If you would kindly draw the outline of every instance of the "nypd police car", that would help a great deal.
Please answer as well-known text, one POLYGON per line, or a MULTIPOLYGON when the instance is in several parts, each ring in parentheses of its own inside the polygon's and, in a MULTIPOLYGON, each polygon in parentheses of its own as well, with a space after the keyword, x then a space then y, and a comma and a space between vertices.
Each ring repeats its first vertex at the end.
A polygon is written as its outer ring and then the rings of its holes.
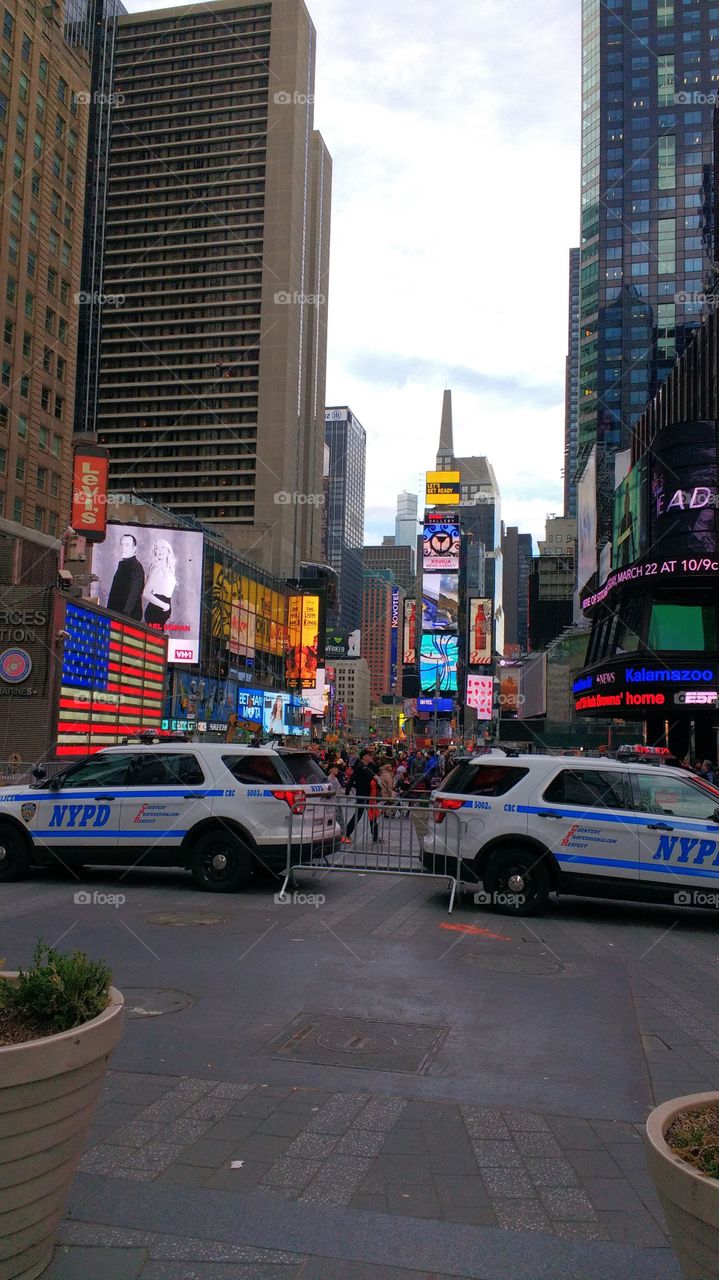
POLYGON ((137 865, 187 868, 202 889, 219 892, 244 888, 258 865, 277 871, 285 867, 289 837, 318 853, 332 846, 339 834, 327 779, 310 753, 290 750, 182 742, 128 745, 105 749, 71 765, 52 779, 39 776, 31 784, 0 788, 0 881, 23 878, 32 865, 137 865), (313 801, 308 814, 304 812, 309 798, 313 801))
POLYGON ((461 859, 461 879, 482 886, 475 899, 505 914, 529 915, 540 911, 552 892, 655 901, 706 907, 719 906, 719 790, 684 770, 611 760, 573 759, 528 754, 507 759, 494 755, 467 760, 452 770, 434 796, 435 830, 424 840, 424 861, 428 870, 446 869, 451 876, 461 859))

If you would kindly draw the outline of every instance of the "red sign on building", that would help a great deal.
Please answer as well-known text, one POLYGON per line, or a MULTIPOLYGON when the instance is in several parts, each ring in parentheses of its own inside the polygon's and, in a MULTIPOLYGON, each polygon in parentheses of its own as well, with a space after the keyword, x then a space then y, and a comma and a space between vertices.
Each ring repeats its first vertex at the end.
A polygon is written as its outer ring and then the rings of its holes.
POLYGON ((109 462, 107 450, 90 446, 78 450, 74 455, 71 523, 76 532, 90 541, 103 541, 105 536, 107 512, 107 491, 109 462))

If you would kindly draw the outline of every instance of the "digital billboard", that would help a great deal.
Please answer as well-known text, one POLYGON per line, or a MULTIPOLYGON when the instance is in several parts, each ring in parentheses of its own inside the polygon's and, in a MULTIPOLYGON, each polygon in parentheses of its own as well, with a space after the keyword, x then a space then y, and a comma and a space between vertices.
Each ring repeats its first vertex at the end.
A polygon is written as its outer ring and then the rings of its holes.
POLYGON ((492 657, 492 628, 493 612, 492 599, 474 597, 469 600, 468 621, 468 665, 487 665, 491 663, 492 657))
POLYGON ((422 632, 456 631, 458 623, 458 607, 459 577, 458 573, 444 574, 424 573, 422 580, 422 632))
POLYGON ((490 676, 484 676, 473 674, 468 674, 466 692, 466 706, 475 709, 478 720, 492 720, 493 710, 494 677, 490 676))
POLYGON ((458 639, 456 635, 423 635, 421 640, 420 657, 420 685, 423 693, 451 694, 457 692, 458 639))
POLYGON ((114 613, 157 629, 168 638, 168 663, 192 664, 198 663, 202 592, 203 536, 200 532, 151 526, 108 523, 105 540, 93 548, 92 569, 98 580, 94 585, 101 605, 114 613))
POLYGON ((167 641, 149 627, 127 624, 98 611, 70 601, 66 607, 64 630, 68 633, 64 641, 58 710, 56 755, 61 756, 85 755, 122 742, 123 737, 161 730, 163 715, 167 641))
POLYGON ((417 600, 406 598, 404 602, 403 649, 403 665, 412 667, 416 666, 417 658, 417 600))
POLYGON ((318 595, 291 595, 288 602, 287 646, 285 666, 287 687, 295 689, 312 689, 316 686, 318 664, 320 599, 318 595))
POLYGON ((430 507, 440 505, 458 506, 460 499, 460 473, 456 471, 441 471, 437 472, 428 472, 426 476, 426 504, 430 507))
POLYGON ((303 709, 300 700, 283 691, 276 693, 264 693, 263 698, 263 730, 269 737, 277 737, 301 735, 304 731, 304 720, 303 709))
POLYGON ((657 433, 648 452, 650 507, 650 537, 652 557, 658 559, 697 557, 710 561, 715 560, 719 551, 719 468, 717 450, 717 424, 712 421, 675 424, 657 433))
POLYGON ((454 522, 429 522, 424 525, 423 536, 423 571, 459 571, 460 540, 459 526, 454 522))
POLYGON ((582 588, 597 571, 597 545, 596 446, 590 452, 584 471, 577 486, 578 552, 578 583, 582 588))
POLYGON ((640 460, 620 482, 614 492, 613 507, 612 568, 620 568, 635 563, 645 551, 646 522, 644 517, 646 489, 645 481, 646 471, 644 460, 640 460))
POLYGON ((103 447, 79 447, 73 457, 73 467, 71 521, 72 528, 81 536, 92 542, 104 540, 106 530, 107 504, 107 488, 109 464, 108 452, 103 447))
POLYGON ((286 603, 284 595, 216 561, 213 567, 212 606, 211 624, 213 637, 223 639, 230 653, 239 656, 254 657, 256 650, 282 656, 286 648, 286 603))

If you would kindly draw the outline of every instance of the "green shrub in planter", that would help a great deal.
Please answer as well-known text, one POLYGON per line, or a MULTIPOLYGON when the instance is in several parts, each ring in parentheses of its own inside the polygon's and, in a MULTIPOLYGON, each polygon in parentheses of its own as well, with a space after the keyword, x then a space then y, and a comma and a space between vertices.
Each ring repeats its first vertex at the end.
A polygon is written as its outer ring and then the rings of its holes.
POLYGON ((92 961, 79 951, 69 954, 63 954, 39 940, 35 949, 32 968, 20 971, 13 981, 0 977, 0 1010, 5 1012, 5 1022, 33 1031, 38 1036, 46 1036, 69 1030, 98 1016, 107 1006, 112 973, 103 961, 92 961))

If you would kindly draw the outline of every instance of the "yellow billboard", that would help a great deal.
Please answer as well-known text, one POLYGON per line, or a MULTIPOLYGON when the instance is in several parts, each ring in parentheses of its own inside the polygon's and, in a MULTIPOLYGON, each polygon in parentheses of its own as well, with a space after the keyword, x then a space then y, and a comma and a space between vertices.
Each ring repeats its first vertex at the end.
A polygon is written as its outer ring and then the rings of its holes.
POLYGON ((439 472, 428 472, 426 476, 426 506, 433 506, 442 505, 453 506, 459 504, 460 496, 460 473, 456 471, 441 471, 439 472))
POLYGON ((320 598, 316 595, 294 595, 289 597, 288 606, 288 642, 286 654, 286 682, 288 689, 296 688, 311 689, 316 687, 318 654, 320 598))

